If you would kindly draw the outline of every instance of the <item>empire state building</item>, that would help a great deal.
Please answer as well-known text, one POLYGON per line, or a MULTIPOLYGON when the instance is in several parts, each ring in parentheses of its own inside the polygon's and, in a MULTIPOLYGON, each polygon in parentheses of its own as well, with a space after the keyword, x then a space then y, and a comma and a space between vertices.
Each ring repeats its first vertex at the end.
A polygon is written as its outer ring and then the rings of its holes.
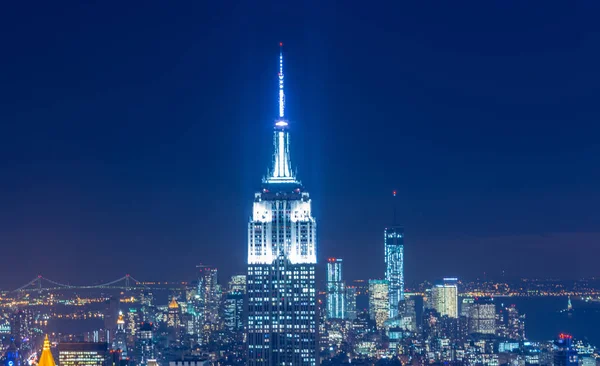
POLYGON ((315 281, 316 251, 316 223, 311 213, 311 199, 293 172, 290 158, 288 122, 285 117, 285 102, 282 43, 280 45, 278 82, 279 86, 279 116, 274 123, 273 146, 273 159, 271 169, 263 180, 262 191, 255 193, 252 216, 248 225, 248 270, 247 283, 248 309, 248 366, 299 365, 317 365, 317 355, 316 286, 315 281))

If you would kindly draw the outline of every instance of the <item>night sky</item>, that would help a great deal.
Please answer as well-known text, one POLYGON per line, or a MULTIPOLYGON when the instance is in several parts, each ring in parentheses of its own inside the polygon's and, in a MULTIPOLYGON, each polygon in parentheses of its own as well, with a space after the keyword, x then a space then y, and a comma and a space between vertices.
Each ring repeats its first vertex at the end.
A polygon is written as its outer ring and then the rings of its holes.
POLYGON ((273 122, 276 116, 278 42, 284 42, 287 110, 291 127, 293 163, 311 196, 318 223, 319 261, 332 256, 344 258, 346 279, 383 277, 383 229, 393 221, 392 190, 397 189, 398 220, 406 227, 405 273, 408 283, 450 275, 465 278, 487 277, 554 276, 569 278, 599 275, 600 223, 600 27, 597 2, 544 2, 490 1, 466 3, 343 2, 343 7, 320 1, 265 2, 109 2, 93 3, 5 2, 0 13, 0 237, 1 252, 0 289, 12 289, 40 274, 58 281, 79 284, 115 279, 127 273, 141 280, 191 280, 199 263, 216 265, 224 277, 246 270, 247 226, 253 196, 270 164, 273 122))

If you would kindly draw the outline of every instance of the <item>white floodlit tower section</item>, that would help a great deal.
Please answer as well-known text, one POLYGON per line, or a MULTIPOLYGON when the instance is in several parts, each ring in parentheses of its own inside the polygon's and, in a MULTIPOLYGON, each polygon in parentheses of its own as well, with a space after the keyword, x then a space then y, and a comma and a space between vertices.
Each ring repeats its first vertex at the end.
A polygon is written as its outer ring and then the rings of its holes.
POLYGON ((278 81, 279 111, 274 127, 272 167, 263 181, 262 191, 255 193, 252 216, 248 225, 248 267, 246 288, 247 298, 247 326, 248 366, 264 366, 283 365, 318 366, 318 354, 316 304, 316 222, 311 213, 311 198, 293 173, 290 157, 288 122, 285 117, 285 101, 282 44, 280 45, 278 81))
POLYGON ((271 264, 278 256, 283 255, 293 264, 304 263, 316 263, 316 223, 311 213, 311 201, 308 192, 304 192, 301 182, 297 180, 292 171, 290 156, 288 123, 284 118, 284 107, 285 101, 283 85, 283 63, 282 44, 280 44, 279 75, 279 118, 275 121, 273 145, 273 164, 268 176, 263 179, 264 186, 262 192, 256 193, 253 208, 253 215, 249 224, 249 231, 248 264, 271 264))
POLYGON ((279 80, 279 119, 282 120, 284 119, 285 105, 284 81, 283 64, 283 45, 284 44, 280 43, 279 67, 279 72, 278 76, 279 80))
POLYGON ((279 69, 278 77, 279 87, 279 116, 275 123, 274 138, 273 166, 267 177, 264 179, 266 183, 298 183, 295 178, 292 170, 290 157, 288 123, 285 117, 285 98, 284 87, 283 56, 282 45, 280 42, 279 69))

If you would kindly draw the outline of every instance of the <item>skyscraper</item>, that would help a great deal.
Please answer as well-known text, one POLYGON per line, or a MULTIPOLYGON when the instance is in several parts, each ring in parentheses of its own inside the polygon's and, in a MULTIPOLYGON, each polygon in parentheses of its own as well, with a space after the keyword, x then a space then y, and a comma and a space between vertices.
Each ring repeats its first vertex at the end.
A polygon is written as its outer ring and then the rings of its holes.
POLYGON ((378 329, 382 328, 385 321, 389 319, 390 310, 389 293, 389 284, 387 280, 369 280, 369 314, 371 319, 374 320, 378 329))
POLYGON ((244 312, 245 308, 246 280, 246 275, 234 275, 229 282, 229 289, 225 298, 224 309, 224 321, 225 329, 236 334, 236 336, 240 334, 244 328, 245 320, 244 312))
POLYGON ((180 341, 182 336, 181 331, 181 325, 182 327, 181 318, 181 309, 174 296, 168 306, 167 319, 167 327, 169 328, 171 340, 176 341, 180 341))
POLYGON ((255 194, 252 215, 248 227, 248 266, 247 287, 248 309, 248 366, 284 365, 318 365, 317 348, 316 291, 315 275, 316 257, 316 222, 311 213, 311 202, 310 197, 292 170, 290 156, 288 123, 285 117, 283 54, 280 48, 279 63, 279 116, 275 123, 273 140, 274 148, 272 168, 263 181, 262 190, 255 194))
POLYGON ((389 316, 394 319, 398 314, 398 305, 400 301, 404 299, 404 229, 398 226, 385 229, 384 234, 385 258, 386 267, 385 278, 389 284, 389 316))
POLYGON ((355 286, 347 286, 345 290, 345 319, 352 320, 356 319, 357 315, 356 305, 357 289, 355 286))
POLYGON ((243 292, 236 291, 232 291, 227 294, 225 298, 224 309, 224 318, 225 328, 229 331, 234 333, 238 333, 242 331, 244 323, 243 324, 244 301, 245 296, 243 292))
POLYGON ((217 268, 203 265, 198 265, 199 271, 197 297, 194 301, 195 305, 194 307, 195 319, 195 326, 199 344, 208 344, 212 329, 217 328, 220 299, 220 288, 217 279, 217 268))
POLYGON ((344 318, 345 310, 345 285, 342 279, 342 259, 336 258, 329 258, 327 265, 327 317, 330 319, 340 319, 344 318))
POLYGON ((495 305, 492 298, 476 298, 469 309, 469 333, 474 334, 474 333, 483 334, 495 334, 496 330, 496 316, 495 305))
POLYGON ((445 278, 443 283, 437 284, 433 287, 431 292, 433 308, 442 316, 447 316, 451 318, 458 318, 458 290, 455 278, 445 278))
POLYGON ((139 329, 139 338, 137 341, 138 355, 139 359, 138 360, 140 365, 144 366, 148 365, 148 361, 155 358, 154 337, 154 328, 153 323, 143 322, 139 329))
POLYGON ((579 365, 579 361, 577 351, 572 344, 572 335, 560 333, 559 339, 554 342, 553 353, 553 365, 558 366, 575 366, 579 365))
POLYGON ((127 336, 125 328, 125 321, 123 313, 120 310, 117 320, 117 328, 112 348, 114 350, 120 350, 122 357, 126 358, 128 354, 127 343, 127 336))

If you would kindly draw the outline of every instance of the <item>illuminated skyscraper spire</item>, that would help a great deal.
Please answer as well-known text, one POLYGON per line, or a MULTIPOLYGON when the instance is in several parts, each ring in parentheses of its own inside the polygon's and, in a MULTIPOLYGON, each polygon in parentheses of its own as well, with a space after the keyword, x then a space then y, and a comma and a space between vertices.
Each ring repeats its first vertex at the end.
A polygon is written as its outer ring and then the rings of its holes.
POLYGON ((283 61, 283 43, 280 43, 279 68, 278 76, 279 110, 279 115, 275 123, 274 142, 273 167, 265 181, 267 183, 298 183, 292 171, 290 158, 289 141, 288 123, 285 118, 285 103, 284 84, 283 61))
POLYGON ((283 65, 283 43, 280 42, 279 47, 280 45, 279 66, 279 72, 278 76, 279 80, 279 118, 281 121, 284 117, 285 107, 284 80, 283 65))
POLYGON ((247 312, 246 334, 247 344, 247 364, 251 366, 289 365, 300 366, 315 366, 320 364, 318 354, 318 328, 315 272, 317 260, 317 248, 316 221, 311 212, 311 198, 292 172, 290 158, 288 121, 285 115, 285 102, 282 43, 280 43, 278 82, 278 114, 274 121, 274 145, 272 165, 263 180, 262 190, 255 193, 248 230, 247 312))
POLYGON ((49 340, 48 335, 45 335, 42 352, 38 363, 38 366, 56 366, 56 364, 52 355, 50 348, 50 344, 49 340))

